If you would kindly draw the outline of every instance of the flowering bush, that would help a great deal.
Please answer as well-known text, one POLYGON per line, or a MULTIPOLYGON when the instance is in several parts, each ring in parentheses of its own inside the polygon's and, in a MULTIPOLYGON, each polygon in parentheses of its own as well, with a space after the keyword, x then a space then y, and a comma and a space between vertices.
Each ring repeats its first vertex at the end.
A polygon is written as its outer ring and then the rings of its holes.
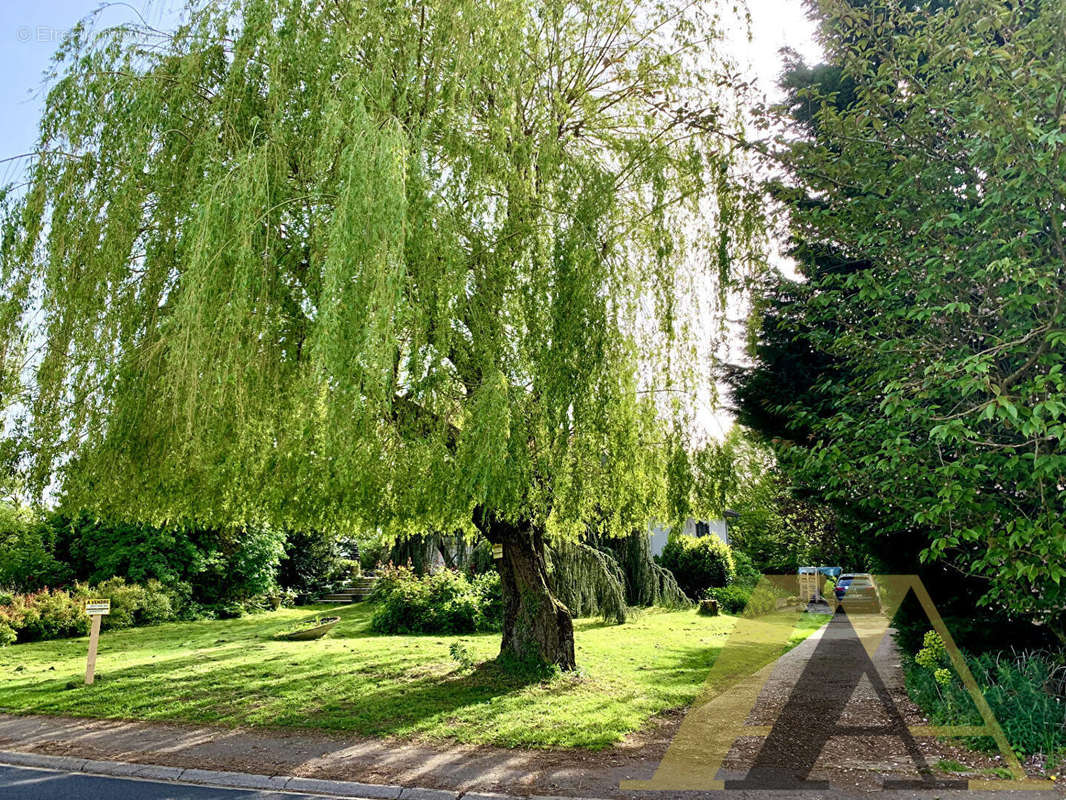
POLYGON ((122 578, 114 578, 91 588, 88 584, 76 584, 70 591, 59 589, 45 589, 30 593, 0 593, 0 646, 21 642, 57 639, 86 635, 91 621, 84 611, 84 601, 90 597, 111 599, 111 613, 103 617, 102 625, 103 629, 115 629, 154 624, 175 619, 173 596, 159 581, 149 580, 145 585, 127 584, 122 578))
MULTIPOLYGON (((80 602, 64 590, 43 589, 32 593, 5 596, 6 603, 0 606, 0 624, 14 633, 18 641, 31 641, 61 638, 84 635, 88 631, 89 619, 84 613, 80 602)), ((0 641, 7 639, 10 644, 10 634, 0 631, 0 641)))

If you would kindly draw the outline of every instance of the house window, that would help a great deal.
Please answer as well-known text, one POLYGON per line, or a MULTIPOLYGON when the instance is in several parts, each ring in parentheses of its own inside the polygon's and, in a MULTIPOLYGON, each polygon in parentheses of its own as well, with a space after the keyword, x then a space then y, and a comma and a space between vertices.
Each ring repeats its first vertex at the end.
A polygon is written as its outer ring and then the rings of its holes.
POLYGON ((708 523, 701 521, 697 521, 696 526, 696 536, 706 536, 710 534, 710 528, 708 523))

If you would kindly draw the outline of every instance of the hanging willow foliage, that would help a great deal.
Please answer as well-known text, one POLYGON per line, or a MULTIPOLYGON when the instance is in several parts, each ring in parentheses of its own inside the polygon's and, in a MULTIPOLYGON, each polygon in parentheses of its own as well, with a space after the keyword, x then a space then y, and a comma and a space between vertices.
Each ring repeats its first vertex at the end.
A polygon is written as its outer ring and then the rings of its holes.
POLYGON ((553 592, 574 614, 580 616, 598 616, 621 623, 627 619, 629 606, 659 606, 669 608, 691 607, 692 602, 681 589, 672 573, 654 562, 650 548, 650 538, 646 531, 636 531, 623 538, 605 539, 596 546, 584 543, 559 543, 548 550, 553 592))
POLYGON ((751 264, 763 231, 759 209, 736 185, 732 141, 743 129, 728 95, 731 79, 715 54, 721 24, 699 4, 669 0, 639 9, 624 0, 320 0, 230 0, 189 7, 187 22, 171 35, 133 25, 99 32, 79 25, 61 45, 26 190, 6 207, 0 256, 3 398, 22 397, 31 452, 29 476, 37 491, 59 484, 74 506, 140 520, 379 529, 398 536, 430 530, 470 530, 474 512, 537 527, 551 539, 578 539, 599 509, 613 509, 605 530, 620 536, 663 514, 665 417, 643 389, 682 382, 693 366, 684 298, 721 293, 751 264))
POLYGON ((604 545, 613 555, 625 577, 626 597, 627 603, 632 606, 661 606, 669 608, 680 608, 692 605, 692 600, 685 595, 672 573, 654 562, 650 547, 650 538, 647 532, 641 530, 619 539, 605 541, 604 545))
POLYGON ((548 549, 548 564, 553 592, 574 616, 585 617, 600 616, 606 621, 614 621, 622 625, 628 618, 625 576, 615 559, 611 555, 584 543, 562 541, 548 549))
POLYGON ((394 565, 406 565, 411 567, 417 575, 423 575, 432 570, 436 565, 436 560, 442 549, 441 537, 434 535, 411 535, 393 543, 388 553, 387 560, 394 565))

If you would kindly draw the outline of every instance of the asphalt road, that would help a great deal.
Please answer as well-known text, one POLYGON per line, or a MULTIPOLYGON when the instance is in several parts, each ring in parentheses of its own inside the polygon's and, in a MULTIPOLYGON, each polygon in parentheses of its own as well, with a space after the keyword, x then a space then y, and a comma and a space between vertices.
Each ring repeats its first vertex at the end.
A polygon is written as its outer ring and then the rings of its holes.
POLYGON ((316 796, 253 790, 228 789, 79 774, 0 765, 0 799, 5 800, 322 800, 320 796, 316 796))

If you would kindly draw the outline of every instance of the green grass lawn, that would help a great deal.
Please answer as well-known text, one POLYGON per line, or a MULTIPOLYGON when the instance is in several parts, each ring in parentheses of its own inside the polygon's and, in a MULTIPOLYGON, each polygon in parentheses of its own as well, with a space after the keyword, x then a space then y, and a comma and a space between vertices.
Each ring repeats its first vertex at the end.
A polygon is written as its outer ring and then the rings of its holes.
MULTIPOLYGON (((343 618, 328 638, 312 642, 276 642, 270 637, 322 608, 287 609, 233 620, 180 623, 102 634, 95 686, 82 686, 87 642, 86 638, 19 645, 0 649, 0 709, 7 712, 257 726, 314 728, 370 735, 510 746, 602 748, 613 744, 666 710, 684 707, 698 696, 712 664, 733 625, 733 617, 702 617, 691 611, 646 610, 622 627, 588 619, 575 620, 579 672, 539 679, 503 672, 493 660, 499 649, 499 634, 456 636, 382 636, 368 630, 372 607, 362 604, 329 610, 343 618), (476 663, 465 668, 450 656, 450 644, 461 641, 476 663)), ((810 614, 792 636, 795 644, 823 623, 825 618, 810 614)))

